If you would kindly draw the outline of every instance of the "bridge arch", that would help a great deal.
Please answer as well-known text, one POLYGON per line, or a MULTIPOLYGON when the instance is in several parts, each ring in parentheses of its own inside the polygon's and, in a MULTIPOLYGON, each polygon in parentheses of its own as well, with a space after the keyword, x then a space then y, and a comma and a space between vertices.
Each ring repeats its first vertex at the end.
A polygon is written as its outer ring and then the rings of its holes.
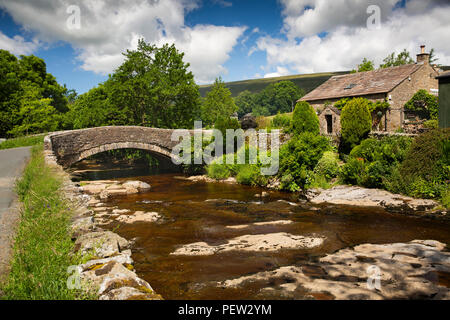
POLYGON ((102 127, 65 131, 53 133, 45 137, 44 142, 44 147, 48 157, 52 158, 56 162, 64 167, 68 167, 81 160, 98 153, 111 150, 128 148, 146 150, 159 157, 171 159, 171 154, 172 148, 178 144, 178 141, 172 141, 171 137, 174 130, 133 126, 108 126, 102 127))

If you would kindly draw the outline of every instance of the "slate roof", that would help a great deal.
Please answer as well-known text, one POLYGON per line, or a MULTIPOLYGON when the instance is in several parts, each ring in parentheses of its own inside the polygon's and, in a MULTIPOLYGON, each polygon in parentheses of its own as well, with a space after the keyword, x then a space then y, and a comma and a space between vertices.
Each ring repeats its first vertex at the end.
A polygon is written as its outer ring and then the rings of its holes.
POLYGON ((396 67, 385 68, 372 71, 362 72, 338 76, 334 76, 320 86, 303 97, 298 101, 307 101, 322 100, 348 97, 363 96, 373 94, 388 93, 414 72, 418 70, 423 65, 417 64, 409 64, 396 67))

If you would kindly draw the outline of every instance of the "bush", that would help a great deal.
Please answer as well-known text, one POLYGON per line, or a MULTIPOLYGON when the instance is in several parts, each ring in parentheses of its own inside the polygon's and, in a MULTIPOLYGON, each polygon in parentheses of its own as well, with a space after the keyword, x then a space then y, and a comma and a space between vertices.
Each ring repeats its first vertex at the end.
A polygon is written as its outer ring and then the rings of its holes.
POLYGON ((280 162, 279 175, 281 179, 282 188, 288 190, 303 188, 307 185, 312 172, 321 158, 324 152, 332 150, 331 146, 327 138, 310 132, 306 132, 292 138, 289 142, 281 147, 280 152, 280 162))
POLYGON ((386 137, 380 140, 370 138, 363 141, 351 151, 347 162, 342 168, 340 178, 344 183, 360 185, 365 187, 374 188, 386 188, 394 169, 402 162, 411 143, 411 138, 407 137, 386 137))
POLYGON ((364 98, 354 98, 346 103, 342 110, 340 119, 341 125, 341 133, 342 137, 341 150, 347 152, 360 143, 363 139, 367 138, 372 126, 372 119, 369 110, 369 101, 364 98))
POLYGON ((425 128, 432 129, 438 129, 438 120, 428 120, 423 123, 423 124, 425 128))
POLYGON ((324 152, 322 157, 319 161, 317 165, 314 170, 314 173, 320 176, 325 178, 327 181, 331 179, 336 177, 338 175, 339 171, 338 155, 336 153, 329 151, 325 151, 327 152, 324 152))
POLYGON ((281 128, 285 129, 285 130, 290 128, 292 124, 291 118, 292 117, 286 114, 282 114, 278 113, 272 120, 271 127, 276 128, 281 128))
POLYGON ((438 129, 427 132, 416 137, 410 147, 391 182, 389 183, 388 188, 390 191, 399 192, 416 197, 433 198, 440 198, 444 196, 448 189, 448 182, 450 179, 450 128, 445 129, 438 129))
POLYGON ((360 184, 360 178, 364 173, 365 171, 365 167, 364 160, 360 158, 350 158, 346 164, 341 168, 340 179, 341 177, 342 182, 353 185, 357 185, 360 184))
POLYGON ((317 135, 320 133, 319 124, 319 120, 317 115, 312 106, 308 103, 304 101, 299 101, 296 106, 293 113, 292 124, 292 129, 294 134, 298 135, 305 132, 310 132, 317 135))
POLYGON ((443 195, 441 201, 443 205, 445 208, 450 209, 450 190, 448 187, 443 193, 443 195))
POLYGON ((207 166, 207 175, 211 178, 219 180, 222 180, 227 178, 231 176, 231 172, 227 164, 223 164, 215 163, 214 162, 207 166))
POLYGON ((239 167, 236 179, 238 183, 254 186, 263 186, 267 185, 268 179, 268 178, 260 173, 260 169, 261 168, 256 165, 247 164, 239 166, 239 167))

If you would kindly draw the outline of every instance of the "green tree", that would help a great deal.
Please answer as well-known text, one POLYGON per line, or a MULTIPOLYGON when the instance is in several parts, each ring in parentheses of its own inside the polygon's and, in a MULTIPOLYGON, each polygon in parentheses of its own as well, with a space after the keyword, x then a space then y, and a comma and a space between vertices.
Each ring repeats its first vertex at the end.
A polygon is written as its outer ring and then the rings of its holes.
POLYGON ((54 128, 54 122, 59 123, 56 119, 61 117, 61 114, 68 110, 68 101, 66 96, 67 88, 58 84, 55 78, 51 74, 47 73, 46 65, 44 60, 32 55, 28 56, 21 55, 19 59, 5 50, 0 50, 0 136, 16 135, 27 133, 40 132, 54 128), (32 123, 29 121, 40 121, 43 123, 32 123), (47 114, 48 119, 42 117, 47 114))
POLYGON ((342 110, 340 120, 341 124, 342 146, 348 151, 361 142, 365 138, 366 138, 372 127, 372 118, 369 109, 369 101, 364 98, 354 98, 346 103, 342 110))
POLYGON ((297 135, 306 132, 310 132, 314 134, 319 134, 320 130, 319 125, 319 120, 317 115, 312 106, 308 102, 304 101, 301 101, 297 103, 293 113, 292 123, 293 129, 293 133, 297 135))
POLYGON ((20 120, 19 124, 14 127, 9 133, 14 136, 19 136, 37 133, 48 132, 57 130, 61 118, 60 114, 56 112, 55 108, 51 104, 52 100, 49 98, 43 98, 41 97, 39 88, 33 85, 29 84, 25 88, 25 93, 21 100, 20 108, 17 113, 17 116, 20 120))
POLYGON ((296 102, 299 99, 305 94, 303 90, 298 87, 290 80, 280 81, 280 82, 269 85, 259 93, 257 95, 255 99, 256 103, 254 115, 274 115, 278 113, 278 112, 283 113, 292 112, 296 102))
POLYGON ((395 52, 392 53, 386 57, 383 61, 384 63, 380 65, 380 68, 385 68, 397 66, 414 63, 414 61, 411 57, 409 52, 405 49, 403 51, 396 55, 395 56, 395 52))
POLYGON ((237 97, 234 98, 237 108, 238 116, 241 117, 246 114, 252 112, 255 107, 256 99, 256 94, 251 93, 248 89, 244 91, 240 92, 237 97))
POLYGON ((216 78, 216 79, 212 88, 207 94, 202 106, 202 119, 205 124, 210 125, 215 123, 221 117, 225 118, 229 118, 233 113, 237 111, 237 107, 234 100, 231 96, 231 92, 225 85, 221 78, 216 78))
POLYGON ((129 120, 123 109, 119 109, 113 104, 109 103, 107 88, 104 84, 100 85, 77 97, 77 98, 69 107, 70 110, 64 115, 64 129, 78 129, 92 127, 96 127, 108 125, 124 125, 129 124, 129 120))
POLYGON ((20 73, 20 68, 16 57, 5 50, 0 50, 0 137, 6 136, 7 132, 11 130, 16 123, 17 120, 14 118, 13 113, 18 111, 20 107, 20 100, 23 90, 22 90, 19 77, 20 73))
POLYGON ((374 70, 374 62, 365 58, 364 58, 362 62, 358 65, 356 70, 352 70, 351 74, 352 73, 361 72, 370 71, 374 70))
POLYGON ((161 48, 148 44, 141 39, 136 50, 126 50, 124 63, 119 67, 115 71, 105 84, 108 88, 109 101, 128 116, 130 124, 167 128, 186 128, 193 126, 193 121, 199 117, 199 91, 192 73, 188 71, 189 64, 183 62, 184 54, 179 52, 174 45, 165 44, 161 48))

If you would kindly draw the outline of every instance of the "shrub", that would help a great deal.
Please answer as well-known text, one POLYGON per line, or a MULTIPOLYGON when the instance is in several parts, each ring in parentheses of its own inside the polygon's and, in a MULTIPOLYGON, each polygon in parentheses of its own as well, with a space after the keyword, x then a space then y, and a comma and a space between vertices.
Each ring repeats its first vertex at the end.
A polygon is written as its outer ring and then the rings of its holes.
POLYGON ((318 135, 320 131, 319 126, 319 121, 318 117, 313 108, 310 104, 304 101, 299 101, 296 106, 293 113, 292 124, 293 133, 297 135, 306 132, 310 132, 314 134, 318 135))
POLYGON ((347 183, 353 185, 358 185, 360 181, 360 177, 362 176, 365 171, 365 167, 364 160, 360 158, 350 158, 346 164, 341 168, 340 179, 341 177, 342 182, 347 183))
POLYGON ((441 201, 443 205, 445 208, 450 209, 450 190, 448 187, 443 193, 443 195, 441 201))
POLYGON ((238 172, 236 178, 237 182, 248 185, 254 186, 258 185, 259 186, 264 186, 267 184, 268 180, 266 176, 260 174, 260 169, 261 168, 256 165, 246 164, 244 165, 239 166, 238 172))
POLYGON ((223 164, 215 163, 214 162, 207 166, 207 175, 211 178, 219 180, 225 179, 231 176, 231 172, 227 164, 223 164))
POLYGON ((340 177, 344 183, 355 184, 366 187, 379 188, 386 188, 391 175, 396 167, 402 162, 411 143, 411 138, 407 137, 386 137, 380 140, 370 138, 363 141, 351 151, 347 162, 343 167, 340 177))
POLYGON ((342 144, 341 149, 345 152, 350 150, 357 145, 368 136, 372 126, 372 119, 369 110, 369 103, 367 99, 361 98, 354 98, 346 103, 342 110, 340 119, 341 125, 342 144))
POLYGON ((304 188, 308 181, 308 179, 325 151, 331 151, 331 146, 327 138, 310 132, 306 132, 292 138, 289 142, 281 147, 280 152, 280 162, 279 175, 282 179, 281 180, 283 189, 290 190, 298 188, 304 188))
POLYGON ((339 172, 339 170, 338 155, 335 153, 331 151, 328 151, 324 152, 322 157, 319 161, 317 165, 314 170, 314 173, 325 178, 327 180, 329 180, 337 176, 339 172))
POLYGON ((445 193, 448 188, 448 182, 450 179, 450 128, 445 129, 435 129, 420 135, 415 138, 398 169, 390 184, 388 189, 393 191, 407 194, 415 197, 436 198, 441 198, 445 193))
POLYGON ((292 123, 291 118, 290 116, 286 114, 282 114, 278 113, 272 120, 271 126, 274 128, 279 128, 288 129, 291 127, 292 123))
POLYGON ((438 120, 428 120, 423 123, 423 124, 425 128, 432 129, 438 129, 438 120))

